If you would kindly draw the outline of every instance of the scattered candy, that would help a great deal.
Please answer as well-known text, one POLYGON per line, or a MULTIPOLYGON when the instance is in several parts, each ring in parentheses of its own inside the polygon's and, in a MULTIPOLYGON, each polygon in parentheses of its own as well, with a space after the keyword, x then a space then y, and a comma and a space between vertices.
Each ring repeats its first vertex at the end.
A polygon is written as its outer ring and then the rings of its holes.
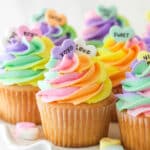
POLYGON ((116 16, 117 14, 117 8, 114 6, 109 7, 105 7, 101 5, 100 4, 97 8, 97 10, 96 10, 99 15, 103 17, 102 18, 108 19, 116 16))
POLYGON ((40 131, 39 127, 37 127, 34 123, 26 122, 19 122, 21 123, 17 123, 16 126, 15 131, 16 137, 24 140, 34 140, 38 139, 39 135, 40 135, 40 131))
POLYGON ((79 52, 81 52, 86 54, 90 56, 96 56, 97 52, 96 47, 92 45, 86 45, 86 42, 84 40, 80 39, 76 39, 75 41, 76 45, 76 50, 79 52))
POLYGON ((107 138, 103 138, 102 140, 101 138, 100 145, 100 150, 124 150, 124 149, 121 144, 120 140, 116 139, 107 138))
POLYGON ((27 40, 30 41, 31 41, 34 36, 41 36, 42 35, 40 29, 37 28, 33 29, 29 29, 27 26, 23 25, 19 27, 17 32, 19 37, 22 38, 23 36, 26 37, 27 40))
POLYGON ((110 35, 118 42, 125 42, 130 39, 134 37, 134 32, 132 28, 128 27, 126 27, 122 28, 118 26, 113 26, 110 30, 110 35))
POLYGON ((61 45, 62 46, 56 46, 52 51, 52 57, 56 59, 62 59, 65 54, 66 56, 67 54, 68 58, 72 58, 73 56, 74 51, 75 53, 76 46, 74 42, 75 41, 70 40, 72 39, 68 39, 64 41, 63 42, 61 45))
POLYGON ((52 26, 62 26, 66 24, 67 23, 67 19, 65 15, 57 13, 55 10, 49 9, 51 10, 47 10, 45 14, 45 17, 48 23, 52 26))

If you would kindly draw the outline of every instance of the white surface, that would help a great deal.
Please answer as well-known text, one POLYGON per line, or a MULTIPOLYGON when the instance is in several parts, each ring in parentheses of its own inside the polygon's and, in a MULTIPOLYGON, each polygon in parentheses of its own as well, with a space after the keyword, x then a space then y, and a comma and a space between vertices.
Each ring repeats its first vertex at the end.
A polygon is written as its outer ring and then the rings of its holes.
MULTIPOLYGON (((13 136, 14 126, 9 124, 7 124, 1 121, 0 124, 0 150, 99 150, 99 146, 92 147, 86 148, 73 148, 75 149, 67 148, 63 148, 52 145, 51 143, 46 140, 41 136, 41 139, 33 141, 28 141, 17 139, 13 136)), ((119 138, 119 132, 117 124, 111 124, 110 128, 109 137, 119 138)))
POLYGON ((84 14, 89 10, 93 9, 97 6, 98 2, 99 4, 108 5, 115 5, 118 7, 120 14, 122 14, 128 17, 131 22, 133 26, 139 33, 143 33, 146 23, 144 16, 146 10, 150 10, 150 0, 35 0, 0 0, 1 3, 0 8, 0 16, 1 20, 0 29, 0 35, 2 35, 4 31, 5 30, 11 26, 15 25, 14 26, 18 25, 22 23, 29 23, 29 19, 31 15, 37 12, 42 8, 54 8, 59 11, 66 14, 70 23, 75 26, 78 31, 80 31, 82 27, 83 19, 84 14))

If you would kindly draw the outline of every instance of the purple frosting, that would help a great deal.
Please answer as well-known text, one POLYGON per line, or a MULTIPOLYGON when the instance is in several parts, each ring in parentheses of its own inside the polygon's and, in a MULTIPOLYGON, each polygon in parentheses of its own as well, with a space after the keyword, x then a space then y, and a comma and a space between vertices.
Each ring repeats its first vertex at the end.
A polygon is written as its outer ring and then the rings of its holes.
POLYGON ((118 23, 116 19, 115 18, 107 19, 109 20, 104 20, 100 18, 93 18, 95 19, 91 19, 87 21, 86 22, 86 28, 83 32, 83 39, 87 41, 92 40, 103 40, 105 36, 109 33, 110 28, 115 25, 118 25, 118 23))
POLYGON ((144 41, 146 45, 146 50, 150 51, 150 34, 149 37, 144 38, 144 41))
POLYGON ((63 41, 69 38, 69 35, 65 35, 63 37, 61 31, 62 33, 61 28, 60 26, 60 28, 56 27, 52 27, 47 24, 48 23, 43 22, 40 24, 40 28, 42 32, 42 34, 48 37, 53 41, 56 46, 57 46, 61 45, 63 41))
POLYGON ((6 52, 12 53, 10 52, 22 52, 27 50, 28 48, 25 44, 20 41, 14 41, 12 42, 6 46, 6 50, 5 48, 6 52))

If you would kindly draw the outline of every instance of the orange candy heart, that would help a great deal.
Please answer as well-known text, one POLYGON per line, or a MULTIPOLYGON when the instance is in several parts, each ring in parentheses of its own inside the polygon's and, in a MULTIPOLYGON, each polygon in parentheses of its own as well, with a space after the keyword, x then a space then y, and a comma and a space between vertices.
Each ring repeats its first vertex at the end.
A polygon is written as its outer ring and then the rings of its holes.
POLYGON ((50 10, 52 9, 48 10, 47 11, 45 14, 46 21, 52 26, 62 26, 66 24, 67 23, 67 19, 65 15, 57 13, 55 10, 50 10))

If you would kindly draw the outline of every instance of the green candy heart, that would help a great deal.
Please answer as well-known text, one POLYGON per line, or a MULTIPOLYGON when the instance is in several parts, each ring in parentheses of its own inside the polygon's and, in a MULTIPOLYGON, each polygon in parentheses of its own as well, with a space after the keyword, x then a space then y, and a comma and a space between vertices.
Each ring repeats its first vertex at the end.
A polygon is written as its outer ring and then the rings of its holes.
POLYGON ((117 8, 114 6, 108 7, 110 8, 106 7, 105 7, 101 5, 99 5, 96 9, 96 11, 98 14, 99 15, 103 18, 106 19, 113 18, 111 17, 116 17, 117 15, 117 8))
POLYGON ((33 15, 33 16, 32 18, 33 22, 37 22, 45 20, 44 19, 45 13, 47 9, 45 8, 44 8, 37 14, 33 15))
POLYGON ((126 27, 122 28, 118 26, 113 26, 110 30, 110 35, 116 40, 114 41, 121 42, 125 42, 130 39, 134 37, 135 34, 133 29, 129 27, 126 27))

